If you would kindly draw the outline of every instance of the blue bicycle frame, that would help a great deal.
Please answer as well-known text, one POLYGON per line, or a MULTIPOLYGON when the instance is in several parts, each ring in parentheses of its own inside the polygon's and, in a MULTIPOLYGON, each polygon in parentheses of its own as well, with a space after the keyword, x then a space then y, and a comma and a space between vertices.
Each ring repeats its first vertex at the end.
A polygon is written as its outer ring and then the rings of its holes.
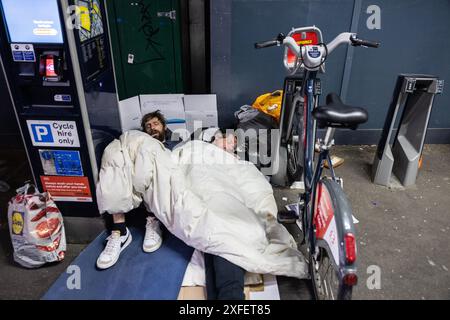
POLYGON ((304 237, 308 236, 311 252, 314 253, 315 247, 315 235, 309 226, 312 226, 311 220, 314 216, 315 207, 316 188, 321 177, 323 170, 324 161, 327 160, 330 165, 331 176, 333 180, 336 180, 335 174, 330 160, 329 150, 325 149, 320 151, 317 163, 314 170, 315 128, 315 122, 312 113, 319 95, 314 93, 315 83, 317 80, 317 72, 306 71, 304 85, 302 89, 305 100, 304 114, 305 136, 304 147, 300 143, 299 146, 304 148, 304 179, 305 187, 304 200, 305 208, 302 220, 304 233, 304 237))

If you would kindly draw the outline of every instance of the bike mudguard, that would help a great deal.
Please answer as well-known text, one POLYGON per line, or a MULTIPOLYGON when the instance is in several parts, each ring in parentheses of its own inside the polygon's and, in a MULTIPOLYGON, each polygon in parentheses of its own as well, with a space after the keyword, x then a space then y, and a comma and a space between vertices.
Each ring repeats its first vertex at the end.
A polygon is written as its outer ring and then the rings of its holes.
MULTIPOLYGON (((344 266, 340 271, 343 275, 351 271, 356 272, 356 262, 349 263, 347 260, 347 249, 344 241, 345 235, 349 234, 353 235, 353 239, 355 239, 355 231, 353 223, 352 212, 349 202, 340 185, 336 182, 326 178, 322 178, 317 185, 315 200, 316 199, 314 219, 315 230, 315 236, 317 245, 326 249, 332 258, 334 266, 344 266)), ((356 253, 356 242, 354 244, 356 253)))

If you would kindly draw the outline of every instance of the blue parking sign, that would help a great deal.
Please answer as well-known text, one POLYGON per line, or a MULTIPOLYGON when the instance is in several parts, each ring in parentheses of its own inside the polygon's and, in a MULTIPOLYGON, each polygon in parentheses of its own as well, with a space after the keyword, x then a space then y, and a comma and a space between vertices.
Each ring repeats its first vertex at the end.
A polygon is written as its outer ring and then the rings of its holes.
POLYGON ((34 139, 37 142, 49 143, 53 143, 54 141, 52 133, 51 126, 48 124, 31 124, 31 127, 34 139))
POLYGON ((32 145, 35 146, 62 147, 75 148, 80 147, 80 143, 76 123, 75 121, 57 120, 26 120, 30 137, 32 141, 32 145))

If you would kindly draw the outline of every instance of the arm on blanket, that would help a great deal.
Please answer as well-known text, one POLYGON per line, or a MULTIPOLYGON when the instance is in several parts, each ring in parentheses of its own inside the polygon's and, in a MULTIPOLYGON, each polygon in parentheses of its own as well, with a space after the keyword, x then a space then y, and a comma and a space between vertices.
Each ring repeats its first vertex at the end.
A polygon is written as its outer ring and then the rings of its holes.
POLYGON ((254 211, 256 214, 264 217, 269 214, 276 218, 278 210, 273 193, 273 188, 260 171, 252 164, 249 163, 245 164, 239 165, 237 170, 230 170, 236 175, 234 180, 245 200, 246 206, 254 211))
POLYGON ((273 193, 273 189, 264 176, 253 164, 245 161, 239 161, 232 155, 211 144, 198 141, 193 141, 174 151, 175 158, 178 158, 179 164, 212 165, 220 166, 220 170, 228 175, 233 184, 242 196, 246 206, 257 214, 265 218, 267 214, 276 218, 277 212, 277 208, 273 193))

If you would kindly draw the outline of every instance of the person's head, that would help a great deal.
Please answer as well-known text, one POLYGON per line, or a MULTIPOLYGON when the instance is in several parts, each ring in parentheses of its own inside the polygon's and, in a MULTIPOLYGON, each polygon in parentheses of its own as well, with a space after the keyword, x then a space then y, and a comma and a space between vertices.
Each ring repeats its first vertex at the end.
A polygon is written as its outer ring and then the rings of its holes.
POLYGON ((235 152, 237 144, 237 139, 233 132, 229 132, 227 133, 225 129, 220 129, 214 136, 212 143, 218 147, 228 152, 233 153, 235 152))
POLYGON ((155 111, 147 114, 142 118, 141 126, 143 131, 147 133, 157 140, 161 141, 165 141, 166 121, 163 115, 159 109, 155 111))

